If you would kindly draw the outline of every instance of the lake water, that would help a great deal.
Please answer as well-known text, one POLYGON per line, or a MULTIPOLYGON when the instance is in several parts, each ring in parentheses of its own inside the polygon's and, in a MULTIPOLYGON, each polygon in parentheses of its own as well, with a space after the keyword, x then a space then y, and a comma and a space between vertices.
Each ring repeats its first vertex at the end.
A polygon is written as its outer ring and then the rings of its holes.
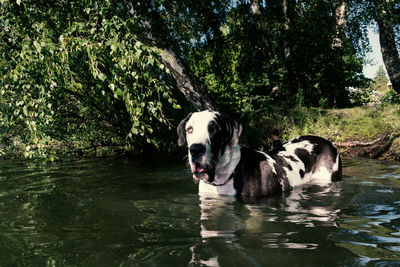
POLYGON ((261 199, 239 200, 228 197, 199 197, 183 159, 166 157, 87 159, 67 159, 54 164, 40 164, 27 161, 0 161, 0 266, 246 266, 400 266, 400 164, 364 159, 344 159, 343 181, 325 187, 310 185, 297 188, 290 193, 261 199))

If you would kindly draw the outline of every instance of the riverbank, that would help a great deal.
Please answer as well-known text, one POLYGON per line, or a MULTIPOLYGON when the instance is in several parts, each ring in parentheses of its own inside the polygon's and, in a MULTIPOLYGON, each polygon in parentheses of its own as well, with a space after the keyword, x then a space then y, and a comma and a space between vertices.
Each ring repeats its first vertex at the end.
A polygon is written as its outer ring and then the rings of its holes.
POLYGON ((333 142, 338 148, 344 157, 363 157, 395 161, 400 161, 400 105, 378 105, 374 106, 367 106, 343 109, 317 109, 299 108, 289 111, 278 111, 268 115, 256 119, 251 123, 251 129, 245 139, 252 147, 255 140, 260 139, 267 140, 262 143, 265 148, 270 148, 275 139, 287 140, 300 135, 316 135, 321 136, 333 142), (267 134, 254 134, 264 131, 267 134))
MULTIPOLYGON (((376 105, 342 109, 295 108, 291 110, 283 109, 276 109, 263 113, 252 113, 241 120, 244 128, 240 144, 256 149, 267 150, 273 147, 274 142, 285 141, 300 135, 317 135, 332 141, 344 157, 362 157, 394 161, 400 161, 400 105, 376 105)), ((135 154, 143 152, 150 152, 175 153, 184 151, 178 147, 175 141, 175 130, 171 128, 170 136, 165 137, 171 139, 168 151, 159 151, 149 144, 140 148, 131 146, 123 142, 124 140, 107 145, 99 139, 92 140, 79 137, 79 133, 65 140, 50 140, 40 147, 30 146, 25 146, 16 138, 10 138, 0 146, 0 156, 7 157, 13 157, 40 158, 51 161, 57 160, 60 156, 105 157, 127 154, 135 154), (3 146, 7 143, 13 145, 3 146)))

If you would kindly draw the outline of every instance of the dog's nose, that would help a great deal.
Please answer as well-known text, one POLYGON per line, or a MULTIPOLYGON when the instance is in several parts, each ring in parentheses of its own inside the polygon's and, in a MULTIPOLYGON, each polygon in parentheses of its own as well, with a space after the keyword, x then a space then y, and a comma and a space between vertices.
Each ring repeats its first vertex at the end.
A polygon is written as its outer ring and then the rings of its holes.
POLYGON ((205 153, 206 149, 205 145, 201 144, 192 144, 189 149, 190 153, 192 156, 193 157, 199 156, 205 153))

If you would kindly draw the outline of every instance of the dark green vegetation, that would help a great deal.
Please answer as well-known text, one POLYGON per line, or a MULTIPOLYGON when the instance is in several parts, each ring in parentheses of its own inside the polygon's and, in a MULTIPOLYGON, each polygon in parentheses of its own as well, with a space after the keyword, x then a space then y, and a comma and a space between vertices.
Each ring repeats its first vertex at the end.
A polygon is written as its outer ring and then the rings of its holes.
MULTIPOLYGON (((399 4, 395 1, 331 1, 325 0, 303 1, 284 0, 258 1, 199 1, 195 0, 173 1, 156 0, 148 1, 111 0, 107 1, 88 1, 0 0, 0 155, 23 154, 26 158, 46 157, 53 161, 59 152, 74 152, 80 154, 109 152, 103 147, 111 147, 113 151, 140 151, 156 149, 166 151, 175 149, 175 126, 188 113, 194 109, 215 108, 239 115, 242 121, 252 124, 264 117, 279 122, 295 117, 290 110, 295 107, 308 113, 304 107, 341 108, 369 102, 369 80, 362 76, 363 52, 367 46, 366 27, 377 21, 385 45, 390 47, 392 37, 398 40, 399 20, 399 4)), ((396 74, 396 67, 390 68, 390 62, 396 62, 395 57, 385 62, 389 75, 396 74)), ((393 90, 389 103, 398 97, 393 90)))

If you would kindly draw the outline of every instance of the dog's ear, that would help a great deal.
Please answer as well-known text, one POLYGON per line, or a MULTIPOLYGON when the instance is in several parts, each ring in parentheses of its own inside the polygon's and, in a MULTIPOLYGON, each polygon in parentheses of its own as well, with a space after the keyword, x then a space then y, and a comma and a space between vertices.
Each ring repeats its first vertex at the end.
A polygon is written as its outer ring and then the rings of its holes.
POLYGON ((241 124, 236 121, 234 121, 234 126, 232 130, 231 146, 235 146, 238 145, 240 136, 241 136, 242 130, 243 129, 241 124))
POLYGON ((226 125, 224 127, 225 135, 227 139, 225 141, 231 145, 232 146, 237 146, 239 142, 239 138, 242 132, 242 125, 236 121, 233 117, 230 116, 225 113, 220 113, 217 117, 218 124, 222 126, 222 125, 226 125))
POLYGON ((178 140, 178 145, 181 146, 185 143, 185 129, 187 121, 189 120, 192 114, 191 112, 187 117, 180 122, 177 128, 178 140))

